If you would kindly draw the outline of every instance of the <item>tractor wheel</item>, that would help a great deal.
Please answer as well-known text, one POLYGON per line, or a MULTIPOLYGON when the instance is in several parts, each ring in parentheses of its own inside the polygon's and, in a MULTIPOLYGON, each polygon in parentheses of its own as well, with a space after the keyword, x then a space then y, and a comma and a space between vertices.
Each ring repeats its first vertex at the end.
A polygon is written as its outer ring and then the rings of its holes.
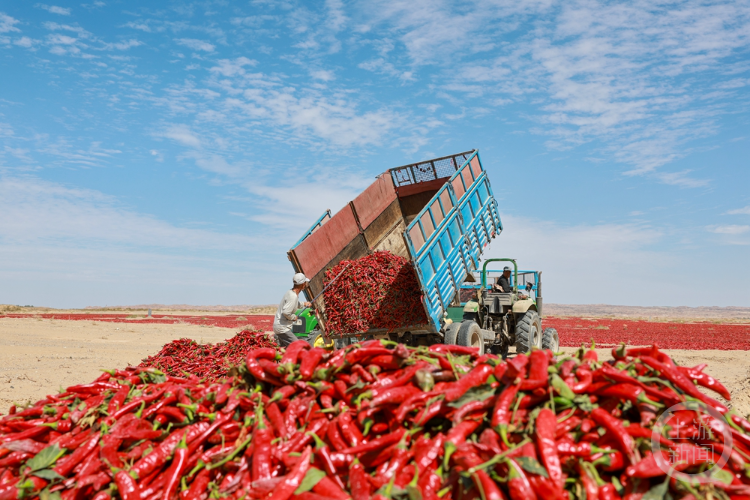
POLYGON ((542 339, 542 348, 551 350, 553 352, 559 352, 559 337, 558 333, 555 328, 547 328, 543 330, 542 339))
POLYGON ((530 351, 533 346, 542 348, 542 336, 541 321, 537 312, 529 309, 521 318, 517 323, 515 332, 516 336, 516 353, 525 353, 530 351))
POLYGON ((485 350, 484 340, 483 339, 481 330, 478 324, 473 321, 465 321, 461 323, 456 339, 456 344, 461 346, 472 347, 477 347, 479 350, 479 355, 483 355, 485 350))
POLYGON ((444 344, 451 345, 456 345, 457 341, 458 332, 462 324, 463 323, 459 323, 454 322, 449 325, 446 328, 444 340, 444 344))
POLYGON ((325 340, 322 334, 322 331, 318 330, 314 330, 309 333, 307 340, 311 347, 315 347, 328 348, 332 347, 333 341, 326 345, 325 340))

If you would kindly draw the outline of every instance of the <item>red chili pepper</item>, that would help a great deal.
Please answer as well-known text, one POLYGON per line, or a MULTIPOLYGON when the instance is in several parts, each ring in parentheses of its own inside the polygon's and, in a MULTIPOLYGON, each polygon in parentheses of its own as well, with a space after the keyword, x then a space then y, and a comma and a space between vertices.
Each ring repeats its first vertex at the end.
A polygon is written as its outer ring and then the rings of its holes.
POLYGON ((58 464, 53 470, 58 474, 66 478, 74 468, 87 456, 95 450, 98 445, 100 435, 99 431, 91 436, 83 445, 75 449, 75 451, 63 461, 58 464))
POLYGON ((555 415, 551 410, 544 408, 539 413, 535 422, 535 438, 541 461, 547 470, 550 479, 554 485, 558 493, 562 494, 563 484, 562 472, 558 455, 555 441, 556 419, 555 415))
POLYGON ((115 394, 110 401, 108 405, 107 412, 110 416, 114 412, 121 407, 130 391, 130 387, 124 384, 115 394))
POLYGON ((352 464, 352 465, 349 471, 349 479, 350 489, 353 499, 354 500, 370 500, 371 497, 372 487, 365 471, 361 464, 356 459, 352 464))
POLYGON ((297 364, 297 359, 301 352, 305 350, 310 349, 309 343, 305 340, 298 340, 293 342, 285 348, 286 350, 281 359, 280 364, 284 365, 289 363, 293 364, 297 364))
POLYGON ((729 401, 731 399, 731 395, 727 388, 717 380, 709 375, 702 372, 702 369, 698 370, 691 368, 680 366, 676 368, 690 379, 695 381, 700 385, 716 392, 729 401))
POLYGON ((345 440, 353 447, 360 445, 365 441, 360 430, 356 426, 352 420, 351 414, 347 411, 343 411, 338 417, 338 425, 345 440))
POLYGON ((185 495, 185 500, 200 500, 207 488, 211 480, 211 474, 209 470, 204 468, 197 475, 191 484, 185 495))
POLYGON ((262 406, 257 409, 257 418, 253 433, 254 452, 252 458, 252 480, 257 481, 270 478, 273 474, 272 469, 272 448, 271 443, 273 439, 273 432, 266 424, 262 415, 262 406))
POLYGON ((586 500, 598 500, 599 496, 599 490, 595 481, 589 474, 582 462, 579 462, 577 469, 580 476, 584 491, 586 495, 586 500))
POLYGON ((360 454, 380 450, 392 444, 400 441, 404 435, 406 431, 404 428, 400 428, 392 433, 372 440, 366 443, 340 450, 340 452, 348 454, 360 454))
POLYGON ((423 391, 413 386, 409 385, 408 386, 392 387, 378 392, 377 396, 373 397, 370 401, 370 406, 375 407, 385 403, 392 404, 399 404, 415 395, 419 394, 423 391))
POLYGON ((557 453, 561 456, 567 455, 578 456, 587 456, 591 455, 591 444, 588 442, 575 443, 571 438, 567 436, 557 441, 557 453))
POLYGON ((186 433, 176 447, 170 468, 166 471, 166 477, 164 495, 164 500, 169 500, 175 496, 178 486, 179 488, 180 479, 185 468, 188 456, 188 447, 186 441, 186 433))
POLYGON ((457 446, 468 438, 479 426, 481 422, 477 420, 468 419, 452 427, 446 436, 446 442, 450 442, 457 446))
POLYGON ((618 446, 624 455, 627 456, 631 464, 636 463, 635 444, 632 438, 619 420, 600 407, 595 409, 591 412, 591 416, 595 422, 609 431, 618 444, 618 446))
POLYGON ((428 392, 421 392, 413 395, 401 403, 394 414, 395 418, 398 423, 402 423, 410 412, 418 408, 423 403, 439 394, 439 391, 430 391, 428 392))
POLYGON ((122 500, 140 500, 140 491, 138 486, 134 479, 126 472, 121 470, 115 474, 115 483, 122 500))
POLYGON ((497 399, 492 413, 491 426, 499 432, 509 424, 512 413, 511 406, 516 397, 520 387, 520 384, 514 383, 505 388, 497 399))
POLYGON ((617 492, 614 485, 610 483, 607 483, 598 488, 598 496, 599 500, 621 500, 621 498, 617 492))
POLYGON ((506 462, 508 463, 508 479, 507 486, 511 500, 536 500, 537 496, 532 487, 528 477, 524 471, 515 460, 509 458, 506 462))
MULTIPOLYGON (((136 462, 131 469, 132 472, 142 479, 161 467, 166 463, 180 441, 185 431, 182 429, 178 429, 171 434, 163 441, 156 446, 153 451, 136 462)), ((193 425, 188 428, 187 441, 189 444, 198 438, 208 438, 207 432, 212 433, 224 421, 217 417, 218 425, 216 421, 210 426, 204 422, 193 425)))
POLYGON ((314 373, 315 369, 319 364, 326 352, 323 348, 312 348, 302 356, 300 364, 299 372, 303 380, 310 380, 314 373))
POLYGON ((329 425, 327 431, 326 436, 329 443, 336 451, 340 451, 350 447, 343 438, 340 433, 338 425, 332 425, 337 424, 337 420, 333 420, 331 425, 329 425))
POLYGON ((323 476, 313 487, 313 492, 314 492, 320 495, 324 498, 339 500, 346 500, 351 497, 333 480, 327 476, 323 476))
POLYGON ((524 391, 531 390, 547 386, 549 377, 548 370, 548 358, 544 350, 533 350, 529 356, 529 362, 528 379, 522 381, 521 384, 520 390, 524 391))
POLYGON ((452 420, 455 425, 463 421, 466 416, 476 412, 483 412, 492 408, 495 404, 496 396, 492 396, 483 401, 472 401, 465 404, 455 412, 452 420))
POLYGON ((692 382, 681 372, 674 366, 667 365, 649 356, 643 356, 641 359, 645 364, 658 371, 678 388, 687 394, 705 403, 723 414, 728 411, 727 407, 712 398, 708 397, 698 390, 692 382))
POLYGON ((300 485, 310 465, 310 459, 312 452, 309 446, 303 452, 297 464, 292 471, 287 474, 283 480, 272 492, 267 500, 287 500, 292 497, 295 491, 300 485))
POLYGON ((494 373, 494 368, 487 364, 480 364, 473 369, 457 381, 452 383, 445 391, 445 400, 449 402, 457 400, 471 388, 485 383, 489 377, 494 373))
MULTIPOLYGON (((483 500, 504 500, 504 496, 496 484, 483 469, 479 468, 470 474, 473 481, 476 487, 479 491, 483 500)), ((482 461, 477 454, 466 450, 458 450, 453 458, 460 466, 467 471, 480 465, 482 461)))

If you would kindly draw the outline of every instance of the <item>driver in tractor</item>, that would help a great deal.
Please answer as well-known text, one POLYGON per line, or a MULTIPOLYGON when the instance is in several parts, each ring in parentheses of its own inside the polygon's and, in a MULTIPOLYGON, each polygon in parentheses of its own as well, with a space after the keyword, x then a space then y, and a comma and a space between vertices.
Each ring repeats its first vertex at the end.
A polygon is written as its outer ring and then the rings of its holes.
POLYGON ((292 332, 293 325, 297 318, 295 311, 304 307, 310 307, 311 303, 307 302, 303 303, 299 301, 299 295, 307 286, 310 280, 302 273, 296 273, 293 278, 293 288, 285 293, 280 303, 274 318, 273 329, 278 345, 282 347, 286 347, 298 339, 292 332))
POLYGON ((503 274, 497 278, 496 282, 493 287, 493 291, 500 292, 509 293, 512 291, 512 287, 510 285, 509 280, 511 273, 511 269, 506 265, 503 269, 503 274))

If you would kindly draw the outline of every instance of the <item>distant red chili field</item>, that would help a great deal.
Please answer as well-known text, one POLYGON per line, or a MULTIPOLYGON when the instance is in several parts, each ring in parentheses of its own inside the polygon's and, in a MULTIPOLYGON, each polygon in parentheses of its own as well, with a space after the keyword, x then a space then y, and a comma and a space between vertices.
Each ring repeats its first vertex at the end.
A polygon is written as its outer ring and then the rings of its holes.
MULTIPOLYGON (((543 327, 553 327, 558 330, 561 346, 576 347, 582 344, 590 345, 592 338, 599 347, 608 347, 624 342, 630 345, 650 345, 655 343, 662 349, 679 349, 702 350, 708 349, 729 350, 750 350, 750 324, 719 324, 711 322, 700 322, 686 323, 567 317, 556 317, 548 316, 543 321, 543 327)), ((156 315, 152 318, 136 317, 126 314, 5 314, 6 318, 26 318, 31 317, 61 320, 81 320, 126 323, 147 323, 170 324, 184 323, 236 329, 251 326, 259 330, 272 331, 273 315, 224 315, 220 316, 200 315, 156 315)))
POLYGON ((707 322, 684 323, 566 317, 546 317, 543 321, 543 326, 556 328, 560 337, 561 346, 574 347, 584 344, 590 345, 592 338, 599 347, 613 346, 623 342, 629 345, 648 345, 655 344, 664 349, 679 349, 702 350, 710 349, 725 350, 750 350, 750 324, 719 324, 707 322))
POLYGON ((267 315, 223 315, 219 316, 199 315, 155 315, 151 318, 147 318, 142 315, 116 314, 55 314, 7 314, 2 317, 11 318, 37 318, 79 321, 94 321, 124 323, 144 323, 167 324, 177 324, 182 323, 238 329, 250 326, 265 331, 271 331, 273 322, 273 316, 267 315))

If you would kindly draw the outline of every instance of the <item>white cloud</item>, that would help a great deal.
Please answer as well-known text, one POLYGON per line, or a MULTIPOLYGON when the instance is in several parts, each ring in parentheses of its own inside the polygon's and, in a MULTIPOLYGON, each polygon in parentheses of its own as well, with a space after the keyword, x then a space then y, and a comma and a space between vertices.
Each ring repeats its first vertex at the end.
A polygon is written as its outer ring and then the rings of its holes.
POLYGON ((230 163, 221 155, 198 151, 193 151, 184 155, 184 157, 193 159, 198 167, 208 172, 223 175, 230 178, 234 178, 246 175, 251 171, 252 165, 246 161, 242 161, 234 164, 230 163))
POLYGON ((24 36, 20 38, 13 41, 14 44, 23 47, 28 48, 32 47, 35 43, 36 41, 31 39, 31 38, 24 36))
POLYGON ((227 77, 233 77, 239 75, 244 75, 246 72, 244 68, 246 66, 256 66, 257 61, 249 59, 243 56, 232 60, 226 59, 222 59, 217 62, 218 66, 211 67, 210 70, 213 73, 217 73, 227 77))
POLYGON ((10 124, 6 123, 0 122, 0 137, 10 137, 14 135, 14 131, 10 124))
POLYGON ((750 225, 721 225, 717 226, 709 226, 707 229, 711 232, 718 234, 729 235, 738 235, 743 234, 750 231, 750 225))
POLYGON ((742 208, 730 210, 726 212, 726 214, 731 215, 750 215, 750 205, 747 206, 742 208))
POLYGON ((93 37, 92 33, 79 26, 74 26, 52 22, 46 22, 42 25, 48 30, 53 31, 70 31, 76 33, 80 38, 87 39, 93 37))
MULTIPOLYGON (((388 23, 394 33, 399 36, 412 60, 419 65, 434 62, 442 62, 456 54, 470 54, 488 50, 494 46, 490 38, 481 28, 486 22, 495 17, 492 7, 479 3, 464 9, 452 10, 450 4, 425 0, 390 0, 386 1, 367 2, 364 6, 374 24, 388 23)), ((506 7, 509 12, 516 9, 508 4, 506 7)))
POLYGON ((73 166, 87 168, 100 167, 106 165, 111 157, 121 154, 120 150, 101 147, 101 142, 95 141, 91 143, 87 149, 85 149, 72 145, 65 139, 61 138, 54 142, 45 143, 37 148, 39 152, 50 155, 58 159, 60 163, 68 167, 73 166))
POLYGON ((209 52, 213 52, 215 48, 215 45, 201 40, 185 38, 175 39, 174 41, 179 44, 187 47, 193 50, 200 51, 209 52))
POLYGON ((57 6, 53 6, 42 4, 37 4, 37 6, 49 12, 54 14, 63 15, 67 16, 71 14, 71 8, 65 8, 57 6))
POLYGON ((152 28, 146 23, 138 22, 132 22, 132 21, 127 23, 123 26, 135 29, 146 32, 152 32, 152 28))
POLYGON ((397 126, 401 119, 396 113, 386 110, 358 113, 354 105, 341 99, 330 100, 323 97, 298 97, 289 92, 271 91, 262 96, 251 93, 246 95, 250 101, 266 111, 274 121, 280 125, 290 127, 299 134, 311 133, 335 145, 342 146, 352 146, 372 144, 379 144, 385 135, 397 126))
POLYGON ((153 156, 154 156, 156 161, 161 163, 164 162, 164 159, 162 154, 157 150, 150 150, 149 153, 153 156))
POLYGON ((13 32, 19 32, 20 30, 13 25, 20 23, 18 20, 0 11, 0 33, 13 32))
POLYGON ((296 139, 317 148, 332 145, 349 147, 380 143, 389 133, 405 123, 404 117, 391 109, 378 109, 370 111, 360 111, 356 101, 350 98, 346 92, 335 92, 331 95, 325 95, 315 89, 297 88, 287 86, 276 90, 279 85, 275 79, 264 74, 248 74, 243 67, 248 63, 240 64, 235 61, 223 60, 209 70, 214 76, 210 84, 226 93, 223 112, 232 116, 240 124, 246 120, 268 122, 292 131, 296 139), (321 145, 316 138, 325 140, 327 144, 321 145), (218 75, 233 79, 217 79, 218 75))
POLYGON ((203 142, 196 136, 188 126, 184 125, 173 125, 166 130, 156 135, 174 140, 186 146, 193 148, 199 148, 203 142))
POLYGON ((122 246, 124 250, 128 245, 170 248, 183 247, 197 249, 225 248, 240 249, 245 245, 254 244, 257 240, 242 235, 222 234, 204 230, 180 228, 146 214, 137 213, 120 205, 116 199, 94 190, 72 188, 33 177, 0 177, 0 212, 3 216, 0 220, 0 240, 6 243, 20 243, 65 241, 82 245, 100 241, 122 246))
POLYGON ((140 41, 135 39, 127 40, 110 44, 106 44, 108 49, 110 47, 119 50, 126 50, 130 48, 139 46, 144 44, 140 41))
POLYGON ((741 88, 750 85, 750 79, 744 78, 737 78, 724 82, 722 82, 716 86, 716 88, 723 89, 732 89, 741 88))
POLYGON ((656 175, 664 184, 673 185, 686 188, 693 188, 702 187, 708 185, 709 181, 705 179, 696 179, 688 176, 690 170, 685 171, 669 173, 661 173, 656 175))
MULTIPOLYGON (((459 5, 421 0, 364 3, 368 22, 384 26, 405 48, 412 65, 444 65, 443 78, 434 87, 435 95, 462 106, 465 99, 482 99, 482 104, 506 105, 508 98, 533 105, 527 117, 538 123, 532 132, 551 136, 547 143, 549 149, 567 150, 591 143, 612 160, 630 165, 629 175, 648 175, 657 180, 682 187, 705 187, 707 180, 689 178, 686 173, 653 175, 656 170, 692 152, 686 146, 691 140, 717 134, 719 115, 734 111, 727 99, 732 94, 715 92, 716 88, 732 89, 747 85, 747 79, 730 77, 728 72, 741 63, 741 51, 747 47, 750 11, 747 5, 732 2, 698 3, 693 2, 657 3, 640 0, 626 4, 584 0, 563 3, 547 2, 469 2, 459 5), (692 78, 696 74, 710 78, 692 78), (504 35, 511 32, 511 42, 504 35)), ((359 67, 371 71, 395 75, 402 71, 404 59, 396 50, 362 62, 359 67)), ((374 37, 383 38, 382 29, 374 37)))
MULTIPOLYGON (((269 185, 255 180, 242 182, 243 187, 253 195, 255 209, 249 219, 274 228, 283 227, 285 233, 300 234, 307 229, 316 218, 329 208, 333 215, 372 183, 372 179, 342 172, 334 178, 328 173, 320 169, 321 175, 316 179, 306 179, 305 184, 305 192, 314 193, 314 196, 300 196, 299 183, 291 179, 278 185, 269 185)), ((292 236, 284 244, 291 244, 297 239, 292 236)))
POLYGON ((78 40, 77 38, 64 35, 56 34, 47 36, 50 44, 70 45, 75 44, 78 40))
POLYGON ((94 190, 73 188, 31 177, 0 177, 0 269, 0 302, 17 302, 62 307, 77 307, 105 303, 112 305, 144 302, 214 304, 243 298, 241 302, 266 303, 267 286, 261 294, 253 283, 266 283, 273 287, 279 269, 292 270, 283 260, 284 246, 272 240, 237 234, 181 227, 123 206, 117 199, 94 190), (259 255, 246 259, 248 249, 263 247, 281 258, 275 259, 259 255))
POLYGON ((311 78, 327 82, 335 80, 335 72, 328 70, 315 70, 310 72, 311 78))
POLYGON ((328 11, 328 18, 325 24, 327 28, 334 32, 337 32, 342 30, 348 20, 344 13, 344 8, 342 0, 326 0, 325 4, 328 11))

